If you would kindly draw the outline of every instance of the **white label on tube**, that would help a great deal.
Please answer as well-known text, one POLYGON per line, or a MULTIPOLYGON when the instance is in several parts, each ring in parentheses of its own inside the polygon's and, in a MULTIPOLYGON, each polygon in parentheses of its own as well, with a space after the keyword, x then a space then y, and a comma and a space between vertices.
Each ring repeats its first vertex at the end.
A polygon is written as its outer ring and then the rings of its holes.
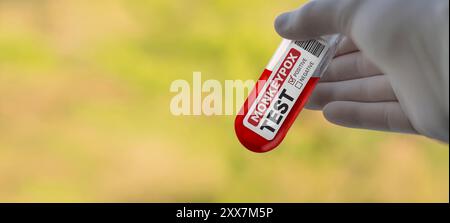
MULTIPOLYGON (((310 40, 306 41, 292 41, 281 54, 273 58, 278 58, 267 81, 264 85, 253 103, 250 107, 243 121, 245 126, 267 140, 272 140, 275 136, 287 117, 298 98, 324 56, 328 49, 326 42, 322 40, 310 40)), ((272 60, 270 64, 275 64, 272 60)))

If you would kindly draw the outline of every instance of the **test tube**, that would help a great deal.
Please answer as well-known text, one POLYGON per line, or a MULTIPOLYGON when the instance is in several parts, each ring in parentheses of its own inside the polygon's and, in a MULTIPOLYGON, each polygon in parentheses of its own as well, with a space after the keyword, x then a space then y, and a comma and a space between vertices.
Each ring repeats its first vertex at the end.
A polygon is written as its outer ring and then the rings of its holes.
POLYGON ((335 34, 309 40, 300 41, 283 39, 281 43, 270 60, 250 94, 235 119, 235 131, 238 139, 246 148, 254 152, 266 152, 272 150, 280 144, 286 135, 289 129, 294 122, 310 96, 334 55, 338 45, 342 38, 341 34, 335 34))

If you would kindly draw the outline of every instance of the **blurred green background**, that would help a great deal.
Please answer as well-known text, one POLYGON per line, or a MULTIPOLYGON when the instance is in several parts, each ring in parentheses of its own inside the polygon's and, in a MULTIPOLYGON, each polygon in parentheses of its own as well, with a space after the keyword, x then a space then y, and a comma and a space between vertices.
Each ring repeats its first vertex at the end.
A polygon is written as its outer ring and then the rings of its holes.
POLYGON ((169 110, 170 99, 175 94, 169 92, 170 83, 176 79, 191 80, 193 71, 201 71, 204 79, 257 79, 281 39, 273 31, 273 20, 278 13, 300 6, 300 1, 176 0, 0 0, 0 201, 5 202, 243 202, 449 202, 449 146, 422 137, 342 128, 326 122, 319 112, 303 111, 280 147, 266 155, 247 152, 234 137, 233 116, 172 116, 169 110))

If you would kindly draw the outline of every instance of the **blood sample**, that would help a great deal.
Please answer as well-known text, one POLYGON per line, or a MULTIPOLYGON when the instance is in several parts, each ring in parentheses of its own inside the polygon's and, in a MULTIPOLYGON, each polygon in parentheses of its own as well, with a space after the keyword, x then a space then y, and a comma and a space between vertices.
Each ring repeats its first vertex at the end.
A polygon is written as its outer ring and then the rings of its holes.
POLYGON ((240 142, 248 149, 255 152, 267 152, 279 145, 286 135, 289 129, 304 106, 319 80, 335 53, 337 46, 341 39, 341 35, 333 35, 304 41, 283 40, 242 107, 235 120, 235 132, 240 142))

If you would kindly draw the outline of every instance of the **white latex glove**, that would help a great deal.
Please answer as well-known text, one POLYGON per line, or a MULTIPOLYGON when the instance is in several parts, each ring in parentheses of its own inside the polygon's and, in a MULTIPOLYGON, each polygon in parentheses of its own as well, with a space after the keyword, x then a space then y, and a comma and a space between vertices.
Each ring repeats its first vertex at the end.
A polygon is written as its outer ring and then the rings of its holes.
POLYGON ((448 143, 449 139, 449 0, 316 0, 308 3, 297 10, 280 15, 275 22, 275 28, 280 35, 288 39, 303 40, 328 34, 341 33, 349 37, 344 40, 323 78, 316 88, 307 107, 314 109, 323 109, 324 116, 331 122, 350 127, 421 134, 448 143))

